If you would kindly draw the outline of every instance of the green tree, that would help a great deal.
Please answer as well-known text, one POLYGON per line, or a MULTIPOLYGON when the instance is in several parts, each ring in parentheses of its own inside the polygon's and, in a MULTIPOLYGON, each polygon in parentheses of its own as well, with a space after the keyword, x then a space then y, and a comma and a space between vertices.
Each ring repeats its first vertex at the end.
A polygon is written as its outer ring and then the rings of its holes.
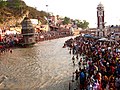
POLYGON ((7 4, 7 2, 3 0, 0 0, 0 8, 5 7, 7 4))
POLYGON ((66 17, 64 17, 63 24, 66 25, 64 24, 69 24, 70 22, 70 18, 66 17))
POLYGON ((22 1, 20 0, 15 0, 8 2, 8 6, 7 4, 8 7, 17 8, 17 9, 21 7, 22 7, 22 1))
POLYGON ((89 22, 85 21, 87 20, 80 21, 82 20, 75 19, 74 22, 75 25, 77 25, 77 27, 84 29, 88 28, 89 26, 89 22))
POLYGON ((74 21, 74 25, 78 25, 76 26, 81 28, 82 26, 82 22, 80 20, 76 19, 74 21))
POLYGON ((89 27, 89 22, 88 22, 85 20, 83 20, 82 25, 82 27, 80 28, 85 29, 89 27))

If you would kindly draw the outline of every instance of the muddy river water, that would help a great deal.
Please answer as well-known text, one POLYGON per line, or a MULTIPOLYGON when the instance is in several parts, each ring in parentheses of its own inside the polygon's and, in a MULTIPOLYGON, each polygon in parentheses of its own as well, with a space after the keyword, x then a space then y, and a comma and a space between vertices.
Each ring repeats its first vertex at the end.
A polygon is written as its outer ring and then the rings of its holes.
POLYGON ((63 45, 65 41, 72 37, 65 37, 67 38, 62 38, 53 40, 40 42, 36 44, 32 47, 26 48, 19 48, 13 49, 13 53, 7 52, 4 54, 0 55, 0 75, 4 75, 7 76, 7 80, 6 78, 3 83, 7 86, 3 87, 6 88, 8 90, 68 90, 68 86, 69 82, 71 79, 72 72, 75 71, 75 66, 74 68, 71 59, 72 55, 69 54, 68 48, 62 48, 63 45))

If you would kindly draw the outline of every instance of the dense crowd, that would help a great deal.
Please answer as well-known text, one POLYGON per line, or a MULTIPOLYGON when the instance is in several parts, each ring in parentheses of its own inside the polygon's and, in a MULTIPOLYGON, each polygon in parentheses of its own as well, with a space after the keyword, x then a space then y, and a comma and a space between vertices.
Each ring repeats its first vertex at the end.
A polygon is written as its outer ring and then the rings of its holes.
POLYGON ((75 80, 80 82, 79 85, 78 84, 80 90, 115 90, 120 90, 120 56, 119 43, 115 41, 99 41, 98 39, 92 38, 87 38, 80 36, 77 37, 73 39, 72 38, 66 41, 64 45, 64 46, 68 46, 70 48, 69 50, 70 54, 73 54, 72 60, 74 66, 75 64, 75 59, 78 60, 78 65, 79 69, 75 69, 77 70, 73 73, 73 78, 75 74, 75 80), (80 58, 84 56, 86 58, 80 58))
MULTIPOLYGON (((24 42, 23 37, 21 34, 6 34, 2 39, 0 43, 0 54, 6 52, 6 51, 10 51, 11 53, 11 49, 14 47, 16 47, 20 46, 20 43, 24 42)), ((63 37, 70 36, 70 33, 68 32, 62 32, 54 31, 50 31, 44 32, 46 31, 42 32, 44 31, 37 33, 36 37, 35 35, 36 42, 48 40, 59 38, 63 37)))
POLYGON ((0 54, 10 51, 9 52, 13 53, 12 52, 12 47, 15 47, 18 43, 18 39, 16 35, 10 34, 12 35, 5 35, 0 43, 0 54))
POLYGON ((35 40, 40 41, 41 41, 54 39, 64 37, 72 35, 70 33, 70 32, 65 31, 67 32, 54 31, 46 31, 48 32, 44 31, 45 32, 41 31, 43 32, 39 32, 37 37, 39 38, 35 40))

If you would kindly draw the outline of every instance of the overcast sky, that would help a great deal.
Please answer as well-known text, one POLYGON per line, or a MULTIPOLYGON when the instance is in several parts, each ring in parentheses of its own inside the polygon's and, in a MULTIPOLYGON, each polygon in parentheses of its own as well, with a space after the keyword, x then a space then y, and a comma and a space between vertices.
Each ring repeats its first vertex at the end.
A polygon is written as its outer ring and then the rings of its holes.
POLYGON ((120 23, 120 0, 22 0, 25 1, 28 6, 36 7, 38 11, 39 10, 42 10, 50 12, 53 12, 54 14, 58 14, 58 15, 70 17, 70 18, 75 19, 85 20, 89 22, 90 23, 90 27, 95 27, 97 26, 96 22, 97 24, 97 9, 96 9, 98 4, 101 2, 104 6, 105 12, 105 22, 107 22, 106 25, 113 25, 111 24, 115 25, 120 23), (48 7, 45 6, 48 5, 48 7))

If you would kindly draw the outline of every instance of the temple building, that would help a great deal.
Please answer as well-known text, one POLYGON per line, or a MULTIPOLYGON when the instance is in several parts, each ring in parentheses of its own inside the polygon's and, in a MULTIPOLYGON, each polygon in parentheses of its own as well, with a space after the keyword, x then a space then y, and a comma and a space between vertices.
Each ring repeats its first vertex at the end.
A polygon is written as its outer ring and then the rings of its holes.
POLYGON ((21 30, 23 37, 23 43, 21 44, 26 45, 34 44, 35 42, 35 36, 34 38, 35 33, 35 29, 34 29, 30 20, 28 17, 25 17, 23 21, 22 22, 22 32, 21 30))

